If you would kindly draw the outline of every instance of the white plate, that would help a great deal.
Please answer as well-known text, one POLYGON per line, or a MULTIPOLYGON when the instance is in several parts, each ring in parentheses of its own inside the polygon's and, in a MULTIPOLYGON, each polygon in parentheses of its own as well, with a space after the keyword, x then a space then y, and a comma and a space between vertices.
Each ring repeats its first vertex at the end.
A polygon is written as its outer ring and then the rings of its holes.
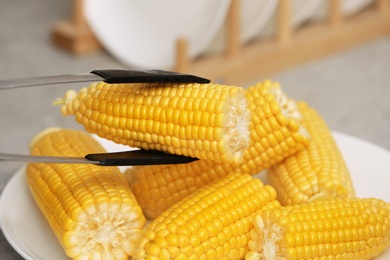
MULTIPOLYGON (((24 169, 20 169, 13 177, 4 189, 0 204, 0 220, 3 231, 6 238, 15 250, 23 257, 28 260, 49 260, 54 259, 59 260, 68 259, 56 239, 49 226, 46 222, 32 198, 26 185, 24 178, 24 169)), ((382 148, 360 139, 336 132, 334 136, 342 152, 352 176, 358 197, 374 197, 383 199, 390 202, 390 191, 388 187, 390 182, 390 152, 382 148)), ((376 259, 390 259, 390 248, 376 259)))
POLYGON ((85 0, 85 17, 92 30, 105 48, 120 61, 130 66, 139 68, 168 69, 174 66, 176 40, 180 37, 187 38, 189 46, 189 57, 193 58, 202 52, 214 37, 224 22, 231 0, 179 0, 145 0, 141 1, 121 0, 108 1, 104 0, 85 0))

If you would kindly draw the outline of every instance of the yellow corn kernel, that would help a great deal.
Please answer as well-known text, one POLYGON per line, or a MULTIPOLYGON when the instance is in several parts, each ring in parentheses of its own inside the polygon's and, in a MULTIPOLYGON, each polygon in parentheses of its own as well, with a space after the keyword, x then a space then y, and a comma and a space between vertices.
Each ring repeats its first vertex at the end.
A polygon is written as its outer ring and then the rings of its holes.
POLYGON ((267 176, 271 184, 277 189, 278 199, 282 205, 289 205, 321 199, 332 198, 354 197, 355 193, 349 171, 326 123, 320 115, 312 108, 303 102, 298 102, 299 110, 303 116, 302 124, 309 133, 311 137, 311 141, 305 150, 301 151, 268 169, 267 176))
POLYGON ((248 250, 249 231, 253 226, 253 215, 263 207, 270 209, 281 206, 275 199, 277 195, 271 186, 264 186, 261 181, 247 174, 231 174, 198 190, 174 205, 152 221, 146 228, 141 239, 137 245, 137 249, 133 255, 134 259, 186 259, 203 259, 200 257, 227 259, 238 259, 243 258, 248 250))
MULTIPOLYGON (((35 200, 63 248, 66 254, 73 259, 127 259, 134 251, 136 242, 139 238, 145 222, 145 218, 125 179, 117 167, 104 167, 86 164, 54 164, 28 163, 26 170, 27 181, 30 190, 35 200)), ((65 129, 50 129, 39 134, 32 140, 30 150, 31 155, 60 156, 84 156, 89 153, 101 153, 106 151, 89 135, 80 131, 65 129)))
POLYGON ((270 209, 262 210, 254 217, 254 227, 250 232, 249 251, 246 255, 246 260, 269 259, 284 259, 288 260, 295 259, 370 259, 378 255, 385 249, 390 246, 390 204, 378 199, 373 198, 365 199, 353 198, 337 199, 333 198, 325 200, 270 209))
POLYGON ((125 172, 133 192, 148 218, 154 218, 176 202, 203 186, 217 179, 225 176, 233 172, 247 173, 254 175, 287 157, 303 149, 310 142, 305 129, 300 126, 301 117, 293 101, 287 98, 277 82, 265 81, 247 89, 246 95, 252 115, 250 125, 250 147, 245 151, 242 163, 222 163, 209 160, 199 160, 189 164, 154 166, 139 166, 130 168, 125 172))
POLYGON ((207 159, 224 162, 239 162, 249 144, 249 127, 250 115, 247 105, 244 89, 240 87, 211 84, 174 84, 170 83, 160 84, 151 83, 133 84, 108 84, 101 82, 82 89, 77 93, 71 89, 67 92, 64 99, 60 99, 54 104, 62 104, 61 111, 63 115, 74 115, 77 121, 83 125, 87 131, 121 144, 148 149, 156 150, 203 159, 207 159))

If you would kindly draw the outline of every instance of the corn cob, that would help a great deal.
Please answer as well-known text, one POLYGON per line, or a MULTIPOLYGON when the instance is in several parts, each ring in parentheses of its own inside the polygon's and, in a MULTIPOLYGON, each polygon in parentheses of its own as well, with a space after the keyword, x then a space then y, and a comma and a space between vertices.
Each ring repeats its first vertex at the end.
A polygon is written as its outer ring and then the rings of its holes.
POLYGON ((260 180, 253 178, 247 174, 233 174, 202 188, 174 205, 151 222, 146 228, 133 256, 134 259, 238 259, 243 258, 248 250, 249 231, 253 226, 253 214, 263 207, 271 209, 280 206, 279 202, 275 200, 276 196, 274 189, 270 186, 264 186, 260 180))
POLYGON ((261 210, 254 218, 254 227, 250 232, 249 251, 246 255, 246 260, 266 259, 284 259, 288 260, 296 259, 370 259, 378 255, 385 249, 390 246, 390 204, 378 199, 356 199, 331 199, 296 205, 282 207, 275 209, 261 210))
POLYGON ((210 84, 157 84, 153 83, 131 84, 108 84, 102 82, 92 84, 87 88, 83 88, 77 93, 71 89, 66 93, 64 99, 58 99, 56 104, 62 104, 61 111, 63 115, 74 115, 77 121, 83 125, 87 131, 120 144, 149 149, 187 156, 224 162, 236 162, 240 161, 249 144, 249 124, 250 116, 243 88, 239 87, 210 84))
POLYGON ((333 197, 337 198, 350 197, 354 197, 355 193, 349 171, 326 123, 320 115, 312 108, 303 102, 298 102, 298 106, 303 118, 302 124, 309 133, 311 137, 311 141, 306 149, 301 151, 268 169, 267 174, 270 184, 274 186, 278 195, 278 199, 282 205, 289 205, 333 197))
MULTIPOLYGON (((123 176, 116 167, 105 167, 83 164, 53 164, 31 163, 27 165, 26 172, 28 185, 35 200, 63 248, 68 256, 74 259, 127 259, 132 254, 136 242, 140 237, 145 221, 142 211, 123 176)), ((100 153, 106 151, 94 139, 84 132, 65 129, 50 129, 39 134, 32 140, 31 149, 31 155, 64 156, 83 156, 89 153, 100 153)))
POLYGON ((309 141, 306 131, 299 125, 300 116, 296 109, 294 101, 288 99, 278 83, 267 80, 247 89, 246 94, 252 116, 250 124, 250 147, 245 151, 243 160, 240 164, 232 163, 221 163, 209 160, 200 160, 192 163, 179 165, 148 166, 132 167, 125 172, 132 189, 146 216, 150 218, 156 217, 169 207, 194 191, 215 180, 233 172, 248 173, 253 175, 291 155, 304 148, 309 141))

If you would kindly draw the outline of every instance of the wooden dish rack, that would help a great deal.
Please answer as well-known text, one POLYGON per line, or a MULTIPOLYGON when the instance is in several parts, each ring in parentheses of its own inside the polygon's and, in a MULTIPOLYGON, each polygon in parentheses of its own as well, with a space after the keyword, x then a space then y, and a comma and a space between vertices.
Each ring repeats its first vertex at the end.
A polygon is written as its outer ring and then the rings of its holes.
MULTIPOLYGON (((242 46, 239 41, 240 0, 231 0, 228 15, 226 21, 226 47, 223 52, 204 55, 191 60, 188 55, 188 41, 184 38, 177 39, 176 50, 176 65, 172 70, 185 73, 189 73, 209 78, 213 82, 219 82, 227 84, 243 84, 249 81, 263 77, 267 77, 271 74, 298 64, 322 57, 365 42, 390 34, 390 0, 375 0, 373 4, 357 14, 347 18, 342 16, 341 7, 341 0, 328 0, 328 7, 327 18, 323 21, 308 23, 293 31, 290 21, 291 11, 291 0, 279 0, 276 16, 277 22, 276 34, 272 37, 251 42, 242 46)), ((52 33, 54 43, 68 50, 75 55, 82 55, 102 48, 99 42, 88 27, 83 16, 83 0, 73 0, 73 12, 71 20, 57 23, 54 27, 52 33)))

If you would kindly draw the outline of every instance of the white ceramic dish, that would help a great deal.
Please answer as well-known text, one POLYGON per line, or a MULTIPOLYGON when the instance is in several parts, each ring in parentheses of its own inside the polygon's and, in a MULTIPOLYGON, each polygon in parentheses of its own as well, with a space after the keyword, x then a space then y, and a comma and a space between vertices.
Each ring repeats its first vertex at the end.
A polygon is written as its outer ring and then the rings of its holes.
MULTIPOLYGON (((68 259, 56 239, 32 198, 26 185, 24 178, 24 169, 20 169, 13 177, 4 189, 0 204, 0 220, 4 235, 16 251, 23 257, 28 260, 52 260, 50 259, 63 260, 68 259)), ((390 152, 382 148, 360 139, 339 133, 334 133, 335 138, 341 150, 352 176, 358 197, 375 197, 383 199, 390 202, 390 189, 388 188, 390 181, 390 152)), ((377 258, 381 260, 390 259, 390 248, 377 258)))
POLYGON ((174 66, 176 40, 180 37, 187 38, 189 45, 189 57, 193 58, 202 52, 214 37, 224 22, 231 0, 184 0, 180 1, 172 0, 146 0, 142 1, 120 0, 109 1, 103 0, 85 0, 85 17, 92 30, 105 48, 118 60, 129 66, 139 68, 168 69, 174 66))

